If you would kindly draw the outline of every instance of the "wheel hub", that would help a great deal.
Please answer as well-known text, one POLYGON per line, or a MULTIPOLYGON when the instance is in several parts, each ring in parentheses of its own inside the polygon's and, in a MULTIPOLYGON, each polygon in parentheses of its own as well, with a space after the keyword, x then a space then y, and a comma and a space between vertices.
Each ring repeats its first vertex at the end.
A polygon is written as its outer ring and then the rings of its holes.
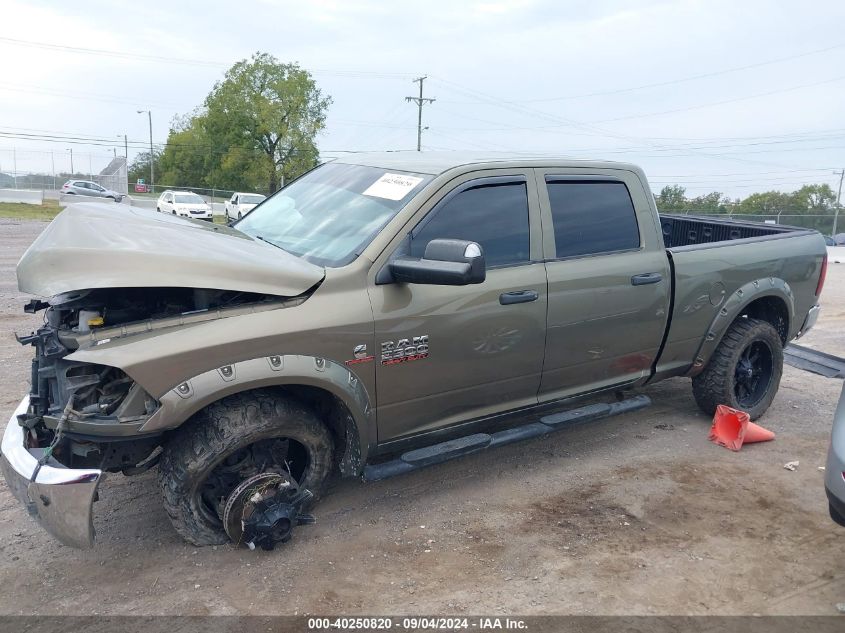
POLYGON ((292 477, 285 473, 268 473, 264 472, 251 477, 240 483, 227 498, 223 514, 224 529, 231 540, 238 545, 246 545, 250 550, 258 546, 266 550, 272 550, 279 543, 285 543, 290 541, 294 526, 315 523, 314 516, 303 512, 313 495, 309 490, 300 487, 292 477))
POLYGON ((743 407, 751 407, 758 403, 764 396, 770 382, 773 368, 772 355, 770 348, 763 341, 755 341, 743 350, 735 369, 735 394, 738 404, 743 407))

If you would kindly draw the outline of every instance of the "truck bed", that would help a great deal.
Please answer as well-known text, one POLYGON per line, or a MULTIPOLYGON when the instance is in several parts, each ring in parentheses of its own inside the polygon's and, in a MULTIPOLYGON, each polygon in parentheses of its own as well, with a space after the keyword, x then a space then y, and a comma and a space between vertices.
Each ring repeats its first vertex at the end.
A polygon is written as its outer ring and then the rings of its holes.
POLYGON ((808 229, 726 219, 717 219, 694 216, 666 215, 659 215, 664 244, 666 248, 677 248, 728 241, 772 236, 778 234, 808 231, 808 229))
MULTIPOLYGON (((703 348, 702 334, 710 331, 717 315, 735 293, 744 288, 747 295, 788 297, 785 331, 781 332, 785 342, 795 337, 816 297, 815 293, 825 252, 823 237, 812 229, 690 216, 659 215, 661 230, 673 274, 673 293, 671 317, 663 352, 658 365, 658 372, 672 374, 690 367, 703 348)), ((708 360, 705 353, 701 361, 708 360)))

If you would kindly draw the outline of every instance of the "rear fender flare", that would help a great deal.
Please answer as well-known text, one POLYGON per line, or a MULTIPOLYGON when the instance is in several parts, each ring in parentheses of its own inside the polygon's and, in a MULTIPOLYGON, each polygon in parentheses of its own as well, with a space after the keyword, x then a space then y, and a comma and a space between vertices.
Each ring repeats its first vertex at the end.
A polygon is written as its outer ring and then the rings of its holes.
POLYGON ((787 307, 790 329, 795 322, 795 314, 794 295, 789 285, 785 280, 774 277, 767 277, 748 282, 732 293, 719 310, 711 323, 695 356, 692 366, 686 376, 694 377, 703 371, 726 332, 728 328, 734 321, 751 303, 765 297, 775 297, 783 301, 787 307))
POLYGON ((306 386, 322 389, 334 395, 342 402, 349 413, 344 422, 346 440, 340 467, 343 476, 354 476, 361 472, 366 461, 370 442, 375 436, 375 417, 368 394, 360 379, 343 365, 325 358, 299 355, 272 355, 237 362, 204 372, 178 384, 159 398, 161 406, 142 426, 138 433, 160 432, 177 428, 199 410, 231 394, 265 387, 306 386))

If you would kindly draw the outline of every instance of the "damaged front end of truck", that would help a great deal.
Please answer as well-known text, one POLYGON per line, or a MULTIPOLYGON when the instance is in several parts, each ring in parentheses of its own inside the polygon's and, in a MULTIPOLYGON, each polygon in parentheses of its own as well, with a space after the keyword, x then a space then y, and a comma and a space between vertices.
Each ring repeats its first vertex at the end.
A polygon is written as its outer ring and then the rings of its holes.
POLYGON ((34 347, 29 392, 10 419, 3 437, 0 467, 11 491, 47 530, 62 543, 77 547, 91 547, 94 537, 92 506, 105 473, 139 474, 156 465, 163 432, 144 432, 143 425, 162 411, 161 394, 149 393, 112 354, 108 363, 90 362, 103 351, 137 338, 189 328, 209 321, 297 305, 323 277, 322 269, 302 262, 277 250, 223 227, 221 233, 188 220, 152 217, 137 209, 118 217, 103 205, 78 205, 83 208, 64 212, 36 240, 18 264, 19 289, 40 296, 24 306, 27 313, 43 313, 43 325, 33 332, 16 337, 21 344, 34 347), (190 280, 218 287, 179 285, 190 280), (86 361, 75 358, 76 352, 87 352, 86 361), (118 243, 127 257, 114 255, 118 243))

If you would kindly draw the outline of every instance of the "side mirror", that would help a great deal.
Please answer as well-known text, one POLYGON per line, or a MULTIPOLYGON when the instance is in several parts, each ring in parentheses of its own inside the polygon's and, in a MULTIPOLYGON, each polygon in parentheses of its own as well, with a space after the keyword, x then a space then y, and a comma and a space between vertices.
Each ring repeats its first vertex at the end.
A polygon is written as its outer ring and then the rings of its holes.
POLYGON ((429 242, 422 259, 399 257, 388 265, 394 281, 404 283, 457 286, 483 283, 486 278, 486 265, 482 247, 475 242, 452 239, 436 239, 429 242))

